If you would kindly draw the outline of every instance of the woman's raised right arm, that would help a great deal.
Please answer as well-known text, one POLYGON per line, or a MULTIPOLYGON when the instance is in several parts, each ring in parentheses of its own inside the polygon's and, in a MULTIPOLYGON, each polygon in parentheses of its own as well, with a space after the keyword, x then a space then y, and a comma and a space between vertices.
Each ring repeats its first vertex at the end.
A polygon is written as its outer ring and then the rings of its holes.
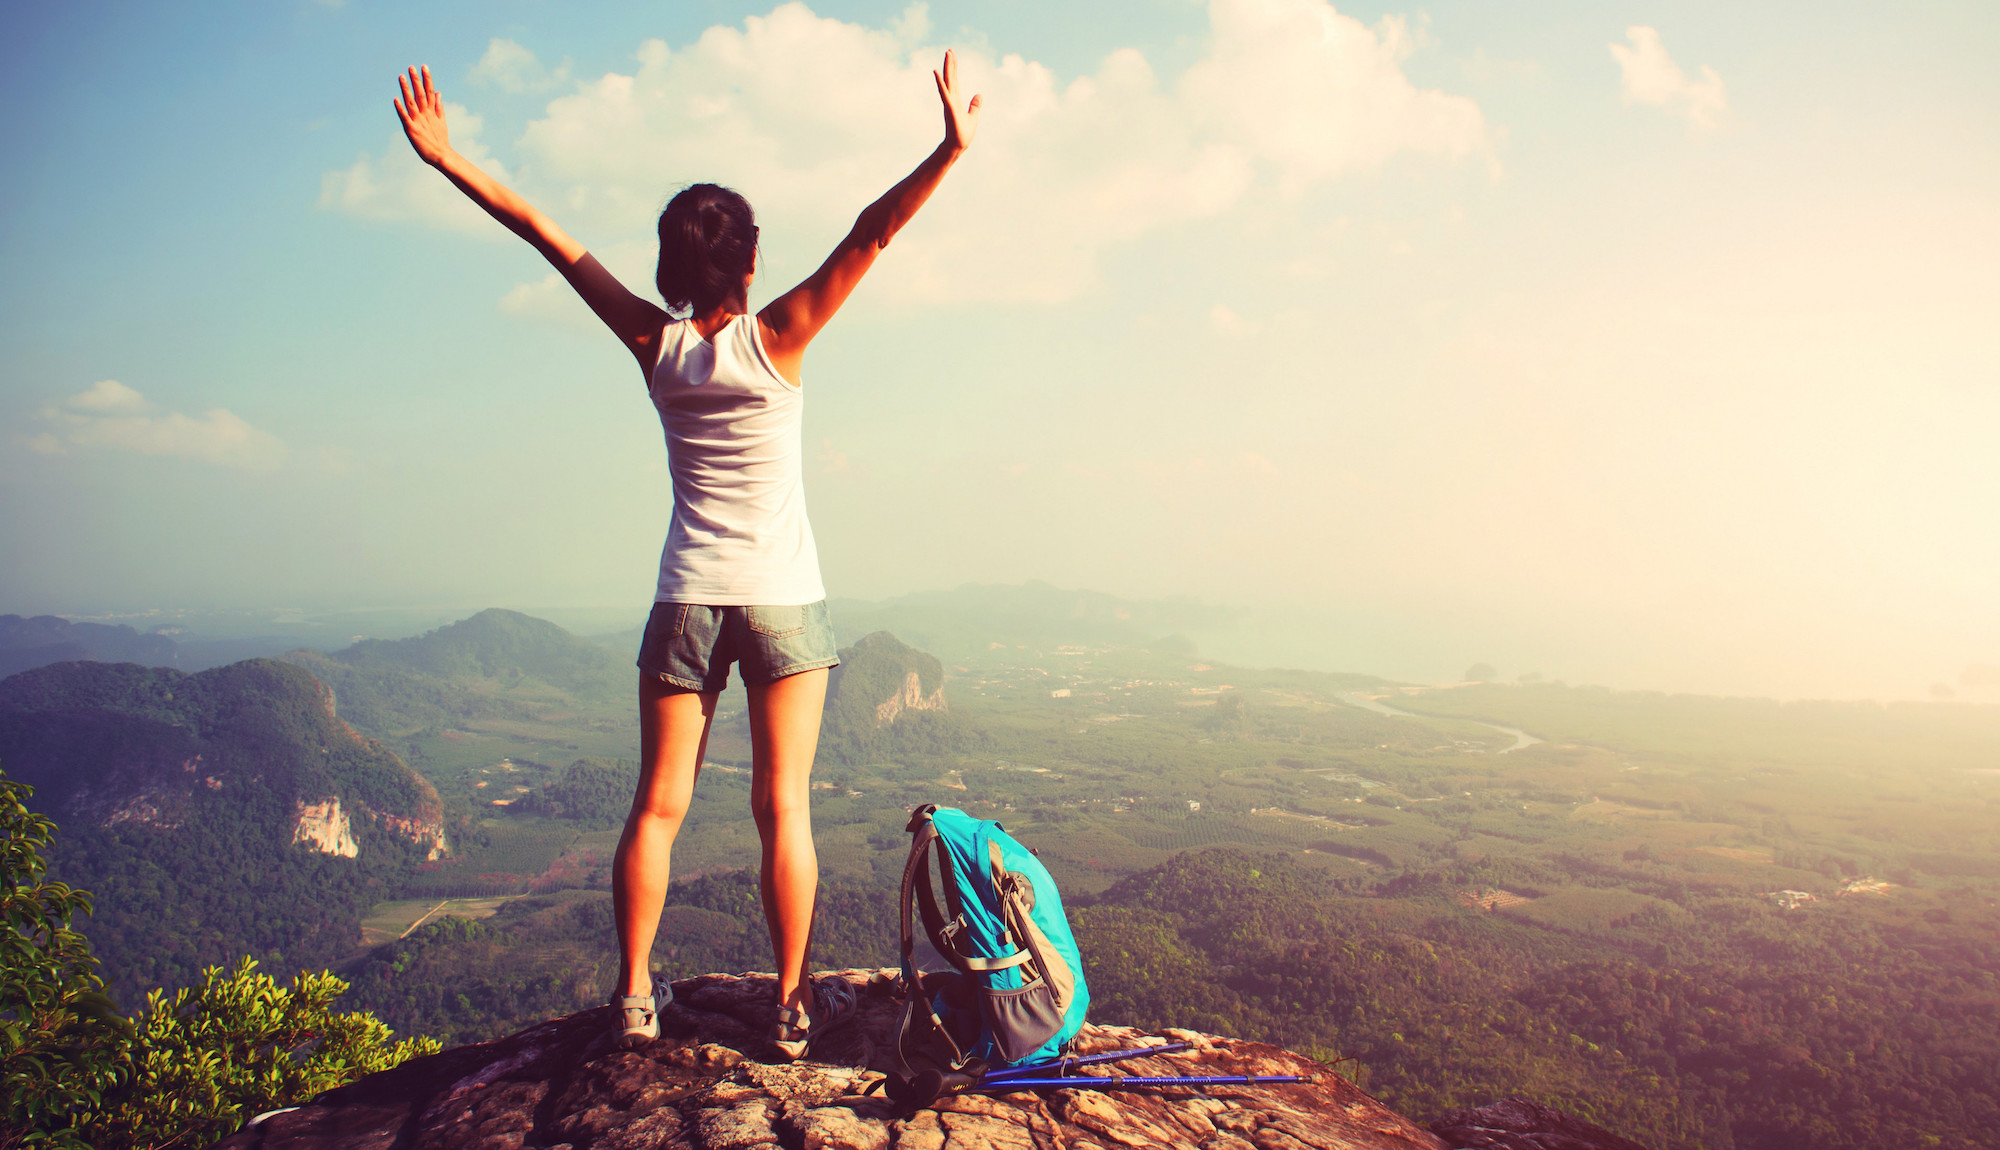
POLYGON ((401 94, 394 104, 409 142, 420 158, 446 176, 479 207, 542 253, 592 310, 632 352, 649 380, 659 354, 659 338, 668 317, 664 309, 630 292, 577 241, 511 189, 498 182, 450 146, 441 97, 426 68, 413 67, 399 79, 401 94))

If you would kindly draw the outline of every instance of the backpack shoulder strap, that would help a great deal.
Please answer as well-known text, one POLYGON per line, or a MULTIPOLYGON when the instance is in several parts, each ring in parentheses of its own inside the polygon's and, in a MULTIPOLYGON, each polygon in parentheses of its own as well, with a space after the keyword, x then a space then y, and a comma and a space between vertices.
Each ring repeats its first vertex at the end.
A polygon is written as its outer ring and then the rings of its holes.
POLYGON ((944 855, 940 837, 930 816, 935 806, 925 804, 914 812, 908 826, 913 840, 902 878, 899 902, 900 934, 900 958, 905 982, 913 984, 916 972, 914 957, 915 938, 913 912, 921 916, 925 932, 934 947, 964 973, 968 970, 958 963, 954 950, 947 942, 947 926, 933 890, 929 862, 934 849, 944 855))
POLYGON ((921 915, 926 933, 935 948, 956 966, 960 959, 946 941, 944 924, 931 883, 929 861, 932 850, 945 854, 931 816, 936 806, 927 804, 914 811, 907 828, 914 837, 902 879, 899 901, 900 935, 900 960, 904 1001, 896 1030, 898 1058, 905 1070, 912 1070, 905 1044, 914 1034, 921 1034, 948 1067, 956 1070, 965 1064, 967 1055, 958 1048, 923 987, 923 976, 916 970, 913 908, 921 915))

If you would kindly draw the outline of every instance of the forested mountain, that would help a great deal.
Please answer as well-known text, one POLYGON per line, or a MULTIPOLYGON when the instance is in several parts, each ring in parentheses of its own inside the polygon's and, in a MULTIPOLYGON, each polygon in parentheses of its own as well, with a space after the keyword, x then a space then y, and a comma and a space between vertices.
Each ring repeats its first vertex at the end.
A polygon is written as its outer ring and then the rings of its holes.
POLYGON ((364 640, 330 657, 362 672, 401 670, 450 677, 515 679, 525 675, 574 693, 589 695, 611 692, 622 697, 631 690, 631 661, 573 635, 555 624, 514 611, 492 608, 420 636, 401 640, 364 640))
POLYGON ((298 667, 271 660, 253 660, 192 675, 131 664, 65 663, 34 669, 0 682, 0 761, 12 777, 37 787, 34 804, 62 824, 54 872, 98 897, 90 935, 124 999, 150 986, 186 984, 208 963, 228 963, 246 952, 283 964, 326 964, 352 951, 360 916, 415 862, 445 848, 441 806, 434 788, 381 746, 334 718, 329 691, 298 667))
POLYGON ((178 657, 175 641, 166 635, 142 634, 130 626, 75 622, 55 616, 26 617, 0 614, 0 678, 36 667, 58 662, 86 660, 133 662, 153 666, 172 666, 178 657))
POLYGON ((967 747, 969 736, 964 724, 948 711, 943 689, 944 669, 937 657, 909 646, 887 631, 866 635, 838 653, 842 661, 830 678, 821 736, 821 756, 849 764, 914 755, 920 757, 954 753, 967 747))
POLYGON ((491 609, 417 637, 399 640, 365 640, 335 652, 296 651, 285 656, 333 687, 342 716, 367 731, 381 736, 511 713, 561 697, 597 702, 628 700, 634 689, 635 673, 630 658, 573 635, 557 625, 513 611, 491 609))

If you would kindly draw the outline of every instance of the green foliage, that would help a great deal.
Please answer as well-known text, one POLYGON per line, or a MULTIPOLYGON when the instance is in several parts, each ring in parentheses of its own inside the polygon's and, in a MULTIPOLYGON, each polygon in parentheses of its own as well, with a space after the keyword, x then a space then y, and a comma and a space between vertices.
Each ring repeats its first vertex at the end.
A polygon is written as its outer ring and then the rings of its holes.
POLYGON ((0 1146, 84 1147, 77 1123, 120 1083, 129 1025, 115 1014, 86 939, 71 926, 75 913, 90 913, 90 895, 47 879, 41 852, 50 845, 56 824, 28 809, 24 801, 33 789, 0 775, 0 907, 5 925, 0 931, 0 1079, 4 1079, 4 1110, 0 1110, 0 1146))
POLYGON ((630 760, 579 759, 566 768, 556 779, 516 801, 510 809, 509 815, 537 815, 574 821, 588 827, 607 829, 621 826, 630 808, 639 780, 639 764, 630 760))
POLYGON ((391 1030, 370 1014, 334 1012, 332 1005, 349 986, 331 973, 300 973, 287 988, 256 970, 257 962, 246 957, 230 972, 211 966, 199 986, 180 990, 170 998, 155 990, 149 997, 133 1051, 130 1084, 88 1127, 93 1145, 101 1149, 198 1147, 228 1135, 257 1113, 299 1103, 329 1089, 441 1049, 437 1040, 419 1037, 394 1042, 391 1030))
POLYGON ((92 890, 96 900, 89 936, 112 981, 111 992, 128 1011, 138 1007, 147 988, 187 986, 200 979, 202 970, 250 952, 268 961, 313 968, 335 964, 353 952, 362 917, 375 903, 399 893, 411 862, 407 845, 369 828, 355 828, 362 841, 361 858, 345 859, 307 850, 289 842, 290 804, 214 810, 168 834, 131 823, 113 827, 72 826, 54 846, 51 859, 60 872, 92 890))
POLYGON ((1093 992, 1093 1017, 1103 1022, 1203 1026, 1287 1045, 1359 1056, 1371 1091, 1406 1113, 1422 1116, 1516 1092, 1543 1099, 1661 1150, 1779 1150, 1786 1147, 1983 1146, 2000 1113, 1991 1067, 2000 1063, 2000 949, 1986 931, 1966 931, 1947 949, 1899 924, 1783 912, 1734 899, 1683 893, 1664 921, 1631 924, 1630 946, 1610 934, 1593 905, 1568 929, 1469 910, 1434 896, 1464 883, 1464 873, 1417 874, 1343 891, 1294 857, 1223 850, 1186 854, 1119 883, 1072 915, 1093 992))
POLYGON ((1206 955, 1187 944, 1180 934, 1181 919, 1154 910, 1122 906, 1080 906, 1069 912, 1070 922, 1085 961, 1085 974, 1092 990, 1092 1016, 1151 1029, 1178 1027, 1225 1033, 1240 1031, 1243 1022, 1240 998, 1226 987, 1206 955))

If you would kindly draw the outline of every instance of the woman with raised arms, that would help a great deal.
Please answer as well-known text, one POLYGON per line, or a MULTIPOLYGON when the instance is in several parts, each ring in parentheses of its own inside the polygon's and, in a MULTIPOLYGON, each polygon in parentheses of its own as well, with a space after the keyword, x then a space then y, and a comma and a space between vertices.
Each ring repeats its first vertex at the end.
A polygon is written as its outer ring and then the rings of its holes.
POLYGON ((976 134, 981 99, 961 100, 952 53, 933 77, 943 106, 944 140, 912 172, 864 211, 816 272, 753 315, 747 302, 758 253, 758 228, 743 196, 713 184, 695 184, 676 194, 659 218, 658 288, 665 308, 630 292, 576 241, 539 211, 451 148, 440 96, 426 67, 403 75, 395 107, 414 151, 488 213, 541 252, 636 359, 666 434, 674 507, 655 599, 638 656, 642 773, 614 860, 613 895, 621 963, 612 1003, 619 1044, 639 1046, 659 1035, 658 1013, 672 992, 651 980, 650 955, 668 884, 671 848, 693 796, 717 699, 735 662, 747 689, 753 749, 752 812, 762 842, 760 888, 779 974, 773 1044, 780 1057, 798 1058, 811 1037, 853 1010, 846 982, 809 979, 805 964, 819 877, 809 813, 809 785, 829 671, 838 661, 803 492, 802 367, 805 353, 891 240, 927 200, 976 134))

